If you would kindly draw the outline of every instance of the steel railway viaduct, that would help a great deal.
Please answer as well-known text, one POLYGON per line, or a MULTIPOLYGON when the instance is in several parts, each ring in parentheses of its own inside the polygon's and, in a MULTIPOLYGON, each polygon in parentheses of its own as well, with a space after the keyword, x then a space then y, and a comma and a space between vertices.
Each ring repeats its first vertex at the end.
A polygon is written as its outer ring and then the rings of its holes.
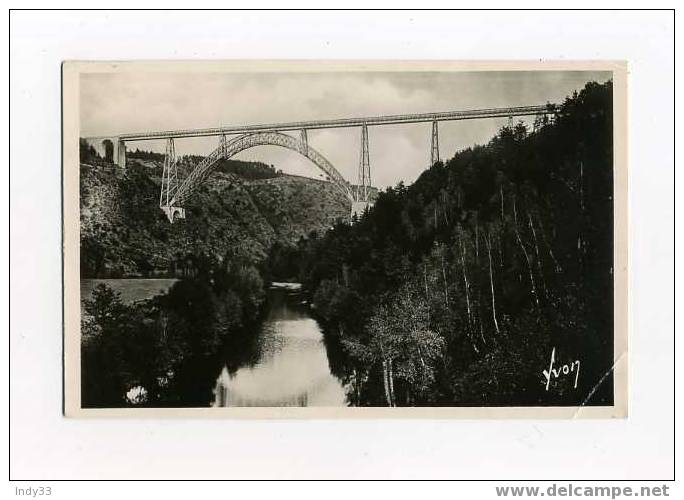
POLYGON ((222 159, 228 159, 249 148, 265 145, 275 145, 295 151, 307 158, 326 175, 329 180, 351 203, 352 214, 361 212, 372 203, 369 197, 371 181, 368 128, 375 126, 417 123, 432 123, 430 147, 430 166, 439 161, 438 123, 442 121, 450 121, 528 116, 539 116, 557 113, 557 107, 551 103, 544 105, 439 112, 418 114, 392 115, 324 120, 183 130, 131 133, 110 137, 90 137, 84 139, 103 156, 110 156, 115 163, 124 168, 126 164, 126 143, 151 140, 166 140, 166 149, 159 205, 170 221, 185 217, 184 203, 199 185, 203 183, 222 159), (358 172, 358 184, 354 186, 319 152, 309 144, 307 132, 313 130, 350 127, 361 128, 361 147, 358 172), (206 157, 184 178, 179 177, 176 166, 175 139, 218 136, 218 147, 206 157))

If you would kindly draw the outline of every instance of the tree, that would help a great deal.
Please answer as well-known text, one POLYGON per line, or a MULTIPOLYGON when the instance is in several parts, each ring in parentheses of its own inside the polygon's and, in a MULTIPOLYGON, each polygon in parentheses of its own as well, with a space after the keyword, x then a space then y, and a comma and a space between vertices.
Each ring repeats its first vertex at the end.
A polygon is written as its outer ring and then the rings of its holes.
POLYGON ((410 286, 405 286, 394 295, 388 304, 377 307, 374 314, 370 317, 367 328, 368 338, 367 346, 355 341, 346 344, 351 355, 363 362, 371 362, 380 364, 385 401, 388 406, 396 406, 400 403, 407 405, 424 402, 428 392, 435 380, 436 363, 441 357, 445 343, 441 336, 429 328, 429 308, 424 298, 410 286), (397 391, 403 388, 400 397, 397 391))

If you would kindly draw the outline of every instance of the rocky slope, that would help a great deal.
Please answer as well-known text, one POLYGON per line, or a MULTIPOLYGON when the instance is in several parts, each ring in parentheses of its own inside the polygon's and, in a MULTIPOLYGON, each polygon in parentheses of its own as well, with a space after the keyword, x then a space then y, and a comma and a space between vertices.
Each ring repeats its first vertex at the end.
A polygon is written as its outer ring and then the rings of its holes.
POLYGON ((283 175, 269 179, 250 181, 245 186, 260 213, 274 230, 278 241, 284 244, 294 244, 302 237, 307 236, 313 229, 321 232, 330 228, 338 221, 349 217, 349 207, 345 197, 332 187, 328 182, 298 176, 283 175))

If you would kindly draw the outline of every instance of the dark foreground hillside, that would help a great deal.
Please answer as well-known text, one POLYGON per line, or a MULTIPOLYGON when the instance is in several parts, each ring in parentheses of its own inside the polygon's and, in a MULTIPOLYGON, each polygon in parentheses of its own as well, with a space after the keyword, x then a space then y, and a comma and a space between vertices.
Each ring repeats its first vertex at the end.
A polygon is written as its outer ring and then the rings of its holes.
POLYGON ((612 84, 589 83, 581 92, 567 99, 556 116, 538 123, 535 133, 521 124, 505 128, 486 145, 464 150, 447 162, 434 165, 411 186, 398 185, 381 193, 373 210, 352 226, 341 224, 324 235, 301 243, 296 256, 288 255, 289 262, 299 262, 301 278, 308 288, 319 318, 325 323, 330 344, 336 344, 341 357, 335 368, 348 384, 351 400, 358 405, 565 405, 612 404, 613 316, 613 225, 612 84), (561 372, 559 377, 545 375, 550 367, 561 372))

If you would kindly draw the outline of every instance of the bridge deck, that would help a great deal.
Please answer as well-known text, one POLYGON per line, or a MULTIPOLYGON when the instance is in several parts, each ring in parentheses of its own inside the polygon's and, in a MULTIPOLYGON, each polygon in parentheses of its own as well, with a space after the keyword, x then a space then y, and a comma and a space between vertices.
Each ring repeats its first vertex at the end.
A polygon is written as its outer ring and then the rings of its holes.
POLYGON ((454 111, 416 114, 391 115, 368 117, 310 121, 289 122, 283 123, 195 129, 189 130, 176 130, 123 134, 118 137, 122 141, 134 141, 173 138, 204 137, 259 132, 291 131, 305 129, 309 130, 331 128, 356 127, 364 125, 371 126, 395 124, 463 120, 473 119, 537 115, 554 113, 558 109, 552 104, 545 105, 454 111))

